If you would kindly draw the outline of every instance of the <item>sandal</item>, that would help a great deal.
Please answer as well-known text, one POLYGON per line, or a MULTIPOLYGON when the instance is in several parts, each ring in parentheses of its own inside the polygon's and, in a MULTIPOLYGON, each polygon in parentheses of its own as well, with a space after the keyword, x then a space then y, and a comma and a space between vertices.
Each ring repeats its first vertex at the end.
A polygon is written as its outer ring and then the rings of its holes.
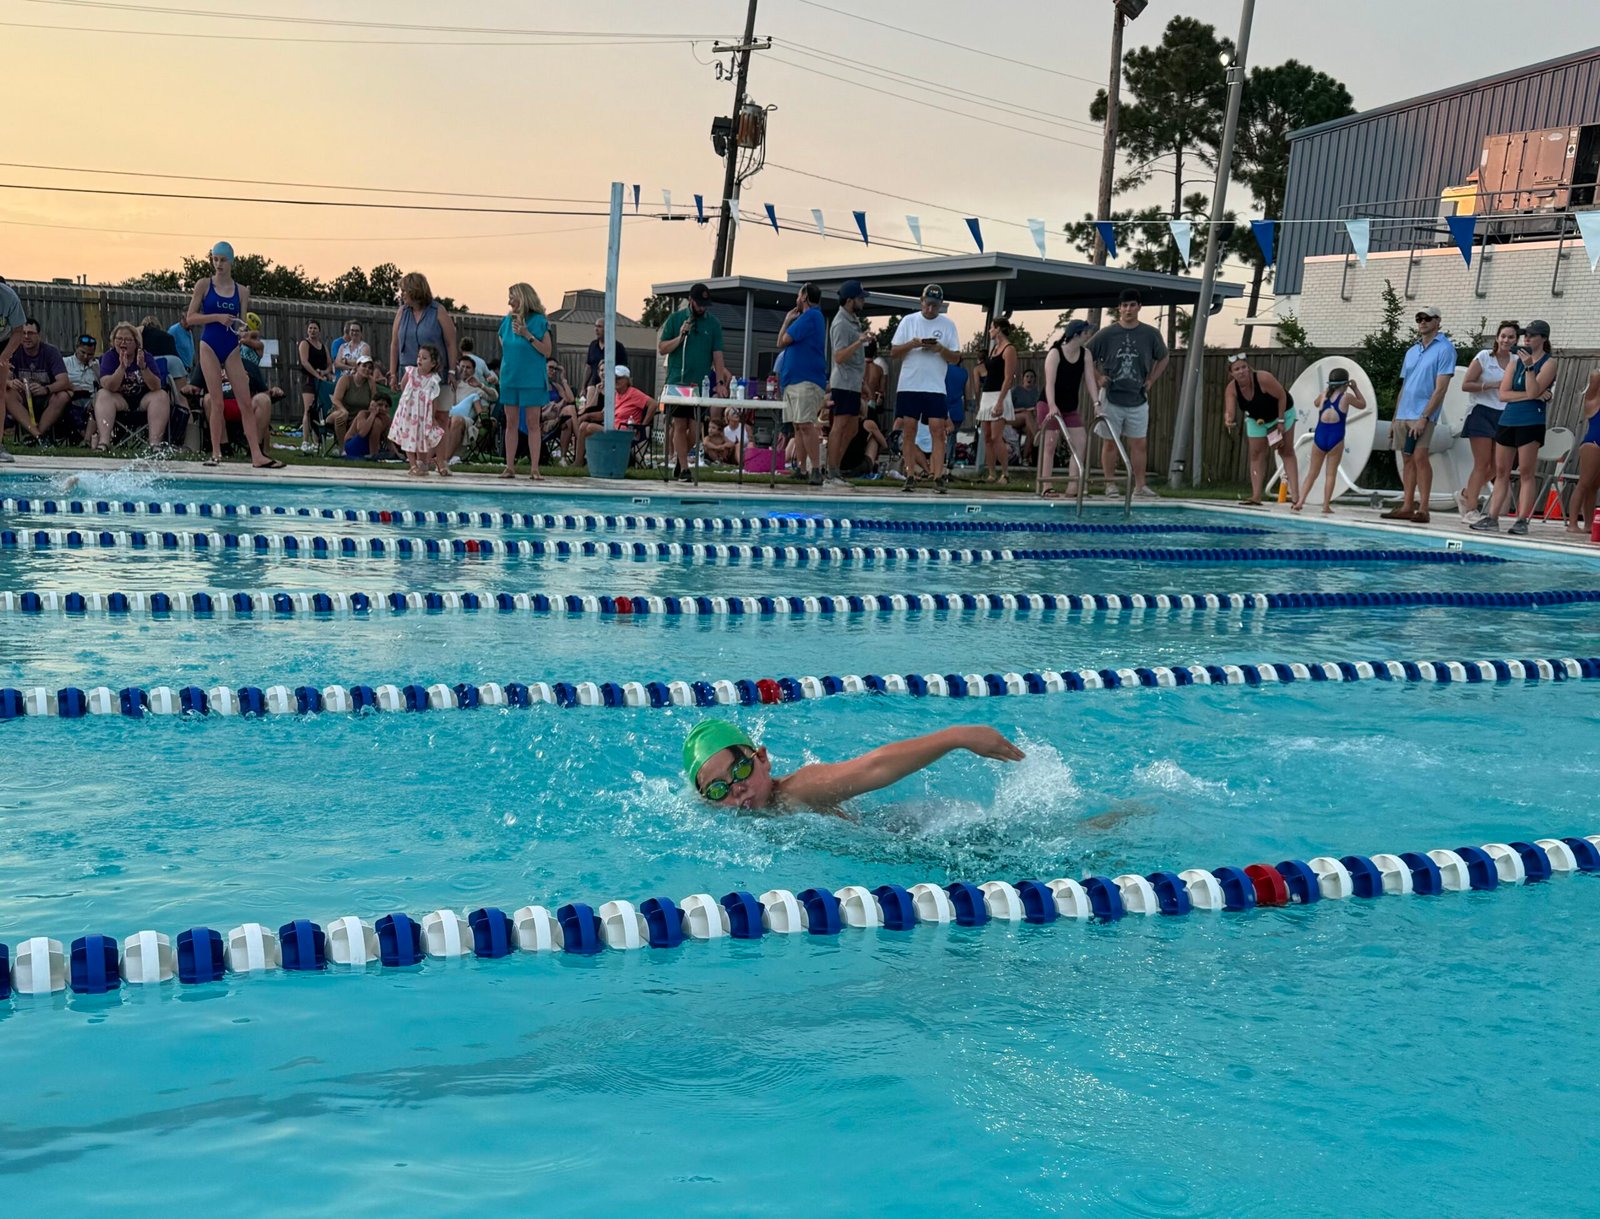
POLYGON ((202 464, 206 467, 216 467, 220 465, 220 458, 216 456, 212 456, 205 459, 202 464))
POLYGON ((514 469, 510 467, 506 467, 500 473, 498 477, 502 479, 513 479, 517 476, 514 469))
POLYGON ((279 460, 269 458, 265 463, 258 463, 252 462, 252 467, 256 469, 281 469, 285 468, 285 464, 279 460))
POLYGON ((1056 499, 1061 498, 1061 493, 1055 486, 1049 485, 1040 490, 1039 494, 1042 499, 1056 499))

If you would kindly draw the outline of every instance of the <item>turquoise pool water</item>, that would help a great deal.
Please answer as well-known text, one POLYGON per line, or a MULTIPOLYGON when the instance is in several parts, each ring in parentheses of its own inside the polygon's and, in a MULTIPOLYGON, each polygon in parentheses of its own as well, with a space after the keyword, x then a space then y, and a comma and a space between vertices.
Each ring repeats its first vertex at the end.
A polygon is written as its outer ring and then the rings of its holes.
MULTIPOLYGON (((686 945, 679 950, 426 964, 416 971, 242 978, 0 1003, 0 1189, 19 1206, 62 1201, 134 1214, 190 1206, 281 1215, 604 1214, 645 1206, 676 1215, 1030 1208, 1051 1214, 1412 1214, 1423 1181, 1457 1214, 1580 1213, 1593 1204, 1580 1165, 1599 1106, 1589 1085, 1599 969, 1585 933, 1600 912, 1595 877, 1571 876, 1527 888, 1091 925, 953 928, 686 945)), ((1013 768, 961 757, 856 804, 857 819, 733 819, 685 795, 675 759, 697 709, 558 709, 270 720, 25 719, 2 724, 0 941, 357 915, 817 886, 1114 874, 1596 832, 1593 685, 1391 685, 1115 691, 960 702, 868 697, 732 710, 787 766, 974 719, 1016 736, 1029 758, 1013 768)), ((707 679, 796 673, 975 672, 1136 664, 1600 654, 1594 610, 1289 610, 1099 616, 955 612, 814 619, 635 620, 497 614, 241 621, 140 621, 9 615, 0 621, 0 686, 707 679)), ((681 594, 711 592, 1485 590, 1599 587, 1592 562, 1541 555, 1483 567, 1041 564, 912 570, 750 570, 602 560, 455 564, 0 553, 0 590, 405 589, 681 594)), ((254 503, 495 507, 492 495, 254 489, 254 503)), ((1262 545, 1374 548, 1394 539, 1274 520, 1262 545)), ((244 491, 172 483, 149 498, 250 501, 244 491)), ((749 514, 746 503, 676 506, 654 495, 650 512, 749 514)), ((1137 518, 1191 523, 1239 518, 1164 510, 1137 518)), ((38 494, 41 482, 12 478, 0 494, 38 494)))

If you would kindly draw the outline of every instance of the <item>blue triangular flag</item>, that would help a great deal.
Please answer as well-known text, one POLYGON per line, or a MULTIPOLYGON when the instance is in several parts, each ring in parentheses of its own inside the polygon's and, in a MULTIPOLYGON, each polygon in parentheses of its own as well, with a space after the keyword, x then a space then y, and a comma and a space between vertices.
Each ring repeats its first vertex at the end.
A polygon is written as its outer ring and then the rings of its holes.
POLYGON ((1464 215, 1454 215, 1446 217, 1450 231, 1467 265, 1471 265, 1471 252, 1474 239, 1477 216, 1474 214, 1464 215))
POLYGON ((768 219, 774 229, 775 233, 781 233, 775 211, 775 206, 767 202, 764 207, 768 219))
POLYGON ((640 184, 633 184, 632 191, 633 205, 636 213, 638 212, 640 204, 641 188, 640 184))
POLYGON ((866 213, 863 211, 853 211, 853 216, 857 226, 862 236, 863 244, 870 244, 868 234, 866 213))
POLYGON ((1262 253, 1265 264, 1269 266, 1273 264, 1275 255, 1275 235, 1276 221, 1268 219, 1251 221, 1252 232, 1262 253))
POLYGON ((980 223, 978 219, 968 217, 965 221, 980 253, 984 252, 984 245, 981 233, 980 223))
POLYGON ((1095 227, 1106 250, 1109 259, 1116 259, 1117 253, 1114 225, 1107 221, 1095 221, 1095 227))
POLYGON ((697 222, 701 224, 706 223, 704 208, 704 200, 702 194, 696 194, 693 196, 697 214, 697 222))

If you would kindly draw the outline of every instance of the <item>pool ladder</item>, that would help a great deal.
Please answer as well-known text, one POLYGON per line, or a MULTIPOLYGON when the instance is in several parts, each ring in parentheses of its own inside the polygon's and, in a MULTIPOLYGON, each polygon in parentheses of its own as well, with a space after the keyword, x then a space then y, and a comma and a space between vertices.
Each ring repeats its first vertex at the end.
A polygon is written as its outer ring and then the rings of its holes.
MULTIPOLYGON (((1124 471, 1123 515, 1125 520, 1131 517, 1131 503, 1133 491, 1132 471, 1128 453, 1118 432, 1102 417, 1097 417, 1089 434, 1089 446, 1092 450, 1094 439, 1110 440, 1115 446, 1120 457, 1124 471)), ((1083 515, 1090 474, 1087 458, 1093 454, 1079 455, 1063 428, 1063 435, 1073 462, 1077 465, 1079 474, 1076 514, 1080 519, 1083 515)))

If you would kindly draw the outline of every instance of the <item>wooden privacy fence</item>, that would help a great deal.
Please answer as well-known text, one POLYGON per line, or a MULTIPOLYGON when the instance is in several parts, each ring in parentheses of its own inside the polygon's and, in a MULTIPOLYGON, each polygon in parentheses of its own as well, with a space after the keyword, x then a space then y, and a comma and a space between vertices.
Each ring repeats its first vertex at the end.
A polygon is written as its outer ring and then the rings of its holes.
MULTIPOLYGON (((164 329, 181 320, 188 306, 189 294, 122 288, 34 282, 11 282, 29 316, 38 318, 45 340, 69 353, 79 333, 94 335, 104 352, 112 328, 122 320, 136 324, 148 314, 156 317, 164 329)), ((289 391, 281 408, 284 417, 300 417, 297 346, 309 321, 320 322, 325 343, 331 345, 349 320, 358 321, 380 367, 387 367, 394 309, 366 304, 252 298, 250 308, 261 316, 264 339, 277 339, 280 353, 267 373, 268 383, 289 391)), ((459 338, 471 337, 477 354, 487 360, 499 356, 499 315, 452 313, 459 338)), ((586 350, 592 333, 588 326, 572 328, 574 343, 565 343, 557 328, 557 354, 574 386, 582 385, 586 350)), ((633 369, 636 384, 647 393, 654 393, 656 361, 650 358, 633 369)))

